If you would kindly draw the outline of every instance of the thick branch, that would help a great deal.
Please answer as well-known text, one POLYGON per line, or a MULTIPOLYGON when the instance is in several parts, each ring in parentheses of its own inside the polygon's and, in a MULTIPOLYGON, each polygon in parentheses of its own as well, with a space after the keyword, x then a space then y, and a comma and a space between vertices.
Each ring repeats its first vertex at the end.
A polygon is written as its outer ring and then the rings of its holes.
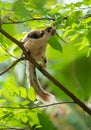
POLYGON ((10 40, 13 42, 23 50, 23 53, 24 51, 27 55, 27 53, 23 45, 22 44, 24 43, 20 42, 14 38, 9 34, 1 28, 0 27, 0 32, 10 40))
POLYGON ((50 74, 39 65, 31 56, 30 54, 29 56, 22 44, 15 39, 10 35, 2 29, 0 30, 2 34, 3 34, 12 41, 16 44, 22 49, 24 54, 25 54, 26 59, 30 61, 30 62, 36 66, 36 69, 37 67, 39 71, 44 75, 51 81, 66 94, 77 104, 85 111, 90 115, 91 115, 91 110, 81 101, 71 92, 59 82, 50 74))
POLYGON ((25 57, 20 57, 22 58, 18 59, 11 64, 13 65, 11 65, 1 72, 0 71, 0 76, 7 72, 8 71, 13 67, 19 62, 20 62, 20 61, 25 59, 25 57))

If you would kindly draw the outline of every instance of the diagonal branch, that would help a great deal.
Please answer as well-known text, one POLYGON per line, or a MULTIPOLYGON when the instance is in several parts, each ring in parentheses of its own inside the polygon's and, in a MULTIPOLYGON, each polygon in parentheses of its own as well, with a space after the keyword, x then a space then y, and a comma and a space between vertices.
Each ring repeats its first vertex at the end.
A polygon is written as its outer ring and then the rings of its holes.
POLYGON ((8 71, 13 67, 19 62, 25 59, 25 57, 22 57, 18 59, 11 64, 13 65, 11 65, 1 72, 0 71, 0 76, 7 72, 8 71))
POLYGON ((27 53, 23 45, 23 42, 20 42, 14 38, 9 34, 1 28, 0 27, 0 32, 6 37, 13 42, 18 46, 20 47, 23 52, 27 53))
POLYGON ((34 64, 39 71, 51 81, 67 95, 77 104, 85 111, 90 115, 91 115, 91 109, 90 109, 79 99, 71 92, 64 86, 58 81, 50 74, 37 63, 31 56, 31 55, 28 54, 23 45, 24 44, 22 44, 19 42, 5 31, 2 29, 0 29, 0 32, 4 35, 9 39, 19 46, 22 50, 25 56, 26 60, 28 60, 33 64, 34 64))

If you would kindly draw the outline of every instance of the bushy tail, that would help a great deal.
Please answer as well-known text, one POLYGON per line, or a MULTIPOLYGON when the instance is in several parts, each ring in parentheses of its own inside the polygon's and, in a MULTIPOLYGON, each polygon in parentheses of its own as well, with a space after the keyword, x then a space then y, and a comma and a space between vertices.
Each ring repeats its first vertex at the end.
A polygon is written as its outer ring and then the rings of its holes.
POLYGON ((34 65, 28 61, 27 60, 27 65, 26 72, 29 85, 30 86, 34 87, 35 90, 39 99, 43 102, 47 104, 52 103, 55 101, 55 96, 45 91, 41 86, 37 77, 36 73, 36 69, 34 65))

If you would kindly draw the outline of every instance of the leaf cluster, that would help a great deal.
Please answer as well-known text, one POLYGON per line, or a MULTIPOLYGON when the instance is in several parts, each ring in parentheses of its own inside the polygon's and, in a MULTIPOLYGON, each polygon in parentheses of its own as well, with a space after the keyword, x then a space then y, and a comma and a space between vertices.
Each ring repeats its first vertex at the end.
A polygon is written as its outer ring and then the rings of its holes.
POLYGON ((32 87, 28 90, 23 87, 17 87, 17 85, 16 85, 14 77, 9 77, 4 84, 4 82, 1 83, 0 81, 0 85, 4 86, 0 90, 0 128, 17 128, 17 129, 21 128, 28 129, 28 128, 33 129, 31 128, 35 129, 41 127, 39 121, 38 117, 38 113, 40 113, 41 112, 37 109, 32 109, 32 108, 37 105, 33 103, 36 99, 36 96, 33 88, 32 87))

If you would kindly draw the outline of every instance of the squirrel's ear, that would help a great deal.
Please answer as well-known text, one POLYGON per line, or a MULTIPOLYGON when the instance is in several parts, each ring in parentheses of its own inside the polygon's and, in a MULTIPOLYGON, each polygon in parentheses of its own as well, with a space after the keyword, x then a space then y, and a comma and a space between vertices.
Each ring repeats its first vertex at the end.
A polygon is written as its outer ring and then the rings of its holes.
POLYGON ((44 32, 43 30, 36 30, 34 31, 30 31, 27 36, 28 38, 35 39, 41 38, 43 36, 44 32))

